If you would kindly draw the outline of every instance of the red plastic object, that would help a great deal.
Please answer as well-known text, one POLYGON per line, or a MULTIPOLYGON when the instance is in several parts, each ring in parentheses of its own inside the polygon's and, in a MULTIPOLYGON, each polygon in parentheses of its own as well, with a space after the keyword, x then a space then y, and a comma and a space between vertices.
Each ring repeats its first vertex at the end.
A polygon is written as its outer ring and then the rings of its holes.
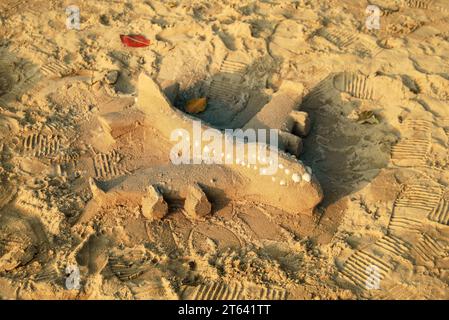
POLYGON ((145 47, 150 45, 150 40, 141 35, 120 35, 121 42, 125 45, 129 47, 145 47))

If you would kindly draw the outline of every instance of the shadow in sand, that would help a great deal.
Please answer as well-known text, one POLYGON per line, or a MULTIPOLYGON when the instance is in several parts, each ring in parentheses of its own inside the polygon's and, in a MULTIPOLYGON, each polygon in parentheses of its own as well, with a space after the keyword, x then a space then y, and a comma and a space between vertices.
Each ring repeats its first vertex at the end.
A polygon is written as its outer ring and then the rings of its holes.
POLYGON ((345 197, 363 188, 377 177, 382 169, 386 167, 390 160, 391 139, 395 136, 400 136, 398 132, 375 112, 377 111, 361 113, 362 100, 354 99, 343 100, 340 92, 334 88, 333 81, 338 74, 331 74, 317 85, 304 99, 300 109, 308 112, 313 124, 311 132, 305 141, 302 159, 306 164, 312 167, 324 191, 324 199, 317 209, 321 213, 319 233, 325 229, 328 235, 332 235, 340 223, 346 208, 345 201, 342 201, 345 197))
POLYGON ((270 97, 265 91, 270 87, 271 78, 276 72, 279 65, 279 61, 275 61, 271 57, 267 56, 259 59, 248 65, 243 62, 224 60, 222 64, 219 72, 192 85, 186 88, 182 88, 173 103, 178 109, 185 111, 184 107, 190 99, 201 97, 207 97, 208 102, 206 110, 194 116, 216 128, 221 129, 233 129, 242 127, 269 101, 270 97))

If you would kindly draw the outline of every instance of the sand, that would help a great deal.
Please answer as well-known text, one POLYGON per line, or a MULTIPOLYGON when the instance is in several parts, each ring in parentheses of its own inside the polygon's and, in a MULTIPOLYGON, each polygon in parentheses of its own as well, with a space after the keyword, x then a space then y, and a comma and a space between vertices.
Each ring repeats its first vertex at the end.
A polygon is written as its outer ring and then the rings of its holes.
MULTIPOLYGON (((0 10, 0 299, 449 299, 449 4, 444 0, 296 1, 153 1, 61 1, 2 0, 0 10), (246 152, 237 164, 186 164, 176 167, 171 161, 171 131, 181 128, 188 130, 200 119, 204 129, 279 129, 279 169, 274 176, 263 176, 261 163, 247 164, 252 155, 246 152), (375 4, 381 9, 380 30, 366 29, 366 5, 375 4), (148 47, 129 48, 119 41, 122 34, 142 34, 152 42, 148 47), (70 4, 80 8, 80 30, 66 28, 66 9, 70 4), (196 114, 184 113, 189 100, 207 98, 206 110, 196 114)), ((246 147, 258 141, 245 141, 246 147)))

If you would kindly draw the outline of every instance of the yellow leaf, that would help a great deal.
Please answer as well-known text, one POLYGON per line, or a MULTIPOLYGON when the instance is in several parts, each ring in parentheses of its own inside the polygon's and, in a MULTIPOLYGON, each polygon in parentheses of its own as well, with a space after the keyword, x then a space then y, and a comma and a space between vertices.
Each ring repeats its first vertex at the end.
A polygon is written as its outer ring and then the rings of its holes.
POLYGON ((200 98, 196 99, 193 99, 188 101, 186 106, 185 109, 186 112, 195 114, 198 113, 203 112, 206 108, 207 101, 206 98, 200 98))

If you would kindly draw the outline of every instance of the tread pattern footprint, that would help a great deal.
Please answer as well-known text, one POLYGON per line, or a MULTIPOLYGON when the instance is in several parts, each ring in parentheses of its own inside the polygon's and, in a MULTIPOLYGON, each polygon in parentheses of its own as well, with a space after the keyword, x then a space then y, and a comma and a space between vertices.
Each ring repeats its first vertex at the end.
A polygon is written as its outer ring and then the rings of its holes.
POLYGON ((151 258, 146 253, 146 251, 141 248, 137 247, 138 248, 126 248, 110 255, 109 254, 108 264, 111 270, 120 280, 125 282, 130 280, 134 280, 152 268, 152 266, 148 260, 151 258))
POLYGON ((433 264, 435 258, 442 258, 445 254, 445 250, 443 246, 439 242, 430 235, 423 233, 418 242, 414 244, 413 249, 414 253, 421 258, 422 261, 428 264, 433 264))
POLYGON ((387 290, 383 290, 371 296, 371 299, 380 300, 414 300, 419 299, 419 297, 416 293, 409 289, 404 285, 400 284, 397 284, 387 290))
POLYGON ((56 266, 52 264, 46 266, 34 277, 34 281, 38 282, 53 283, 57 282, 58 281, 62 281, 63 277, 63 275, 61 274, 56 266))
POLYGON ((125 174, 128 172, 122 168, 120 164, 122 157, 115 149, 109 153, 105 154, 106 153, 99 153, 94 156, 93 160, 95 172, 96 177, 100 179, 108 179, 125 174))
POLYGON ((401 3, 402 6, 414 9, 420 9, 437 11, 445 13, 449 13, 449 6, 447 6, 447 1, 444 0, 440 1, 436 0, 402 0, 401 3))
POLYGON ((431 136, 432 122, 425 120, 410 120, 403 123, 404 131, 404 137, 397 144, 392 147, 391 157, 394 164, 400 166, 424 166, 427 161, 427 157, 431 149, 431 136))
POLYGON ((324 38, 341 49, 349 46, 354 43, 358 39, 357 35, 353 32, 347 31, 340 28, 335 27, 332 27, 328 28, 323 28, 318 31, 318 35, 324 38))
POLYGON ((242 79, 248 66, 247 64, 242 62, 233 60, 227 56, 222 62, 219 72, 221 76, 213 78, 209 86, 208 95, 207 93, 209 99, 224 103, 231 105, 236 103, 241 91, 239 83, 242 79))
POLYGON ((282 288, 273 286, 245 285, 239 282, 233 282, 227 283, 220 281, 212 281, 208 283, 195 286, 186 286, 182 289, 181 296, 182 299, 195 300, 241 300, 245 299, 268 300, 283 300, 287 299, 288 294, 286 290, 282 288))
POLYGON ((438 204, 431 212, 428 217, 429 220, 445 225, 449 225, 449 200, 445 198, 442 198, 438 204))
POLYGON ((41 67, 41 72, 44 76, 49 77, 61 77, 69 75, 73 73, 73 67, 56 60, 48 62, 41 67))
POLYGON ((424 223, 427 216, 438 208, 439 203, 443 193, 443 189, 439 186, 427 186, 419 184, 410 184, 404 186, 403 189, 395 201, 392 215, 388 227, 389 232, 396 233, 419 233, 424 223))
POLYGON ((230 59, 224 59, 220 67, 220 72, 223 73, 239 74, 239 75, 243 76, 248 66, 247 64, 239 61, 235 61, 230 59))
POLYGON ((56 156, 60 152, 62 144, 62 137, 55 135, 49 135, 38 133, 33 133, 23 138, 22 143, 23 153, 31 155, 37 157, 45 157, 56 156))
POLYGON ((114 274, 122 281, 127 281, 132 280, 137 278, 145 272, 145 268, 141 265, 123 262, 120 258, 110 257, 108 262, 111 269, 114 274))
POLYGON ((418 233, 421 229, 422 223, 421 221, 416 219, 405 217, 397 217, 393 216, 390 221, 388 227, 389 231, 393 233, 410 232, 414 233, 418 233))
POLYGON ((354 97, 361 99, 371 100, 376 98, 376 94, 373 81, 366 76, 361 74, 355 73, 344 72, 335 76, 333 82, 335 89, 349 94, 354 97))
POLYGON ((218 282, 211 282, 197 286, 187 286, 183 288, 181 295, 182 299, 195 300, 240 300, 244 299, 245 295, 245 287, 240 283, 236 282, 230 283, 218 282))
POLYGON ((430 8, 433 1, 434 0, 403 0, 401 5, 411 8, 428 9, 430 8))
POLYGON ((412 208, 426 210, 427 212, 432 211, 437 208, 439 203, 442 196, 443 191, 440 187, 436 186, 433 187, 429 186, 425 186, 417 184, 409 184, 411 185, 406 185, 400 195, 396 200, 394 204, 395 208, 412 208))
POLYGON ((350 280, 352 282, 361 290, 365 290, 367 281, 369 280, 370 274, 369 273, 373 266, 376 267, 379 272, 380 280, 384 279, 387 275, 392 269, 392 266, 387 263, 380 258, 373 255, 363 250, 359 250, 350 256, 344 265, 342 271, 340 272, 343 277, 350 280))
POLYGON ((227 103, 227 104, 231 104, 235 103, 237 97, 240 91, 238 87, 232 82, 228 82, 221 79, 213 79, 209 87, 208 97, 209 99, 227 103))
POLYGON ((375 243, 375 247, 381 249, 389 254, 395 256, 404 257, 409 254, 407 253, 409 252, 411 247, 410 244, 404 241, 399 238, 392 235, 385 235, 375 243))
POLYGON ((172 289, 168 280, 164 278, 160 278, 156 280, 144 280, 139 283, 130 283, 129 286, 135 300, 153 300, 157 299, 174 300, 178 298, 172 289))

